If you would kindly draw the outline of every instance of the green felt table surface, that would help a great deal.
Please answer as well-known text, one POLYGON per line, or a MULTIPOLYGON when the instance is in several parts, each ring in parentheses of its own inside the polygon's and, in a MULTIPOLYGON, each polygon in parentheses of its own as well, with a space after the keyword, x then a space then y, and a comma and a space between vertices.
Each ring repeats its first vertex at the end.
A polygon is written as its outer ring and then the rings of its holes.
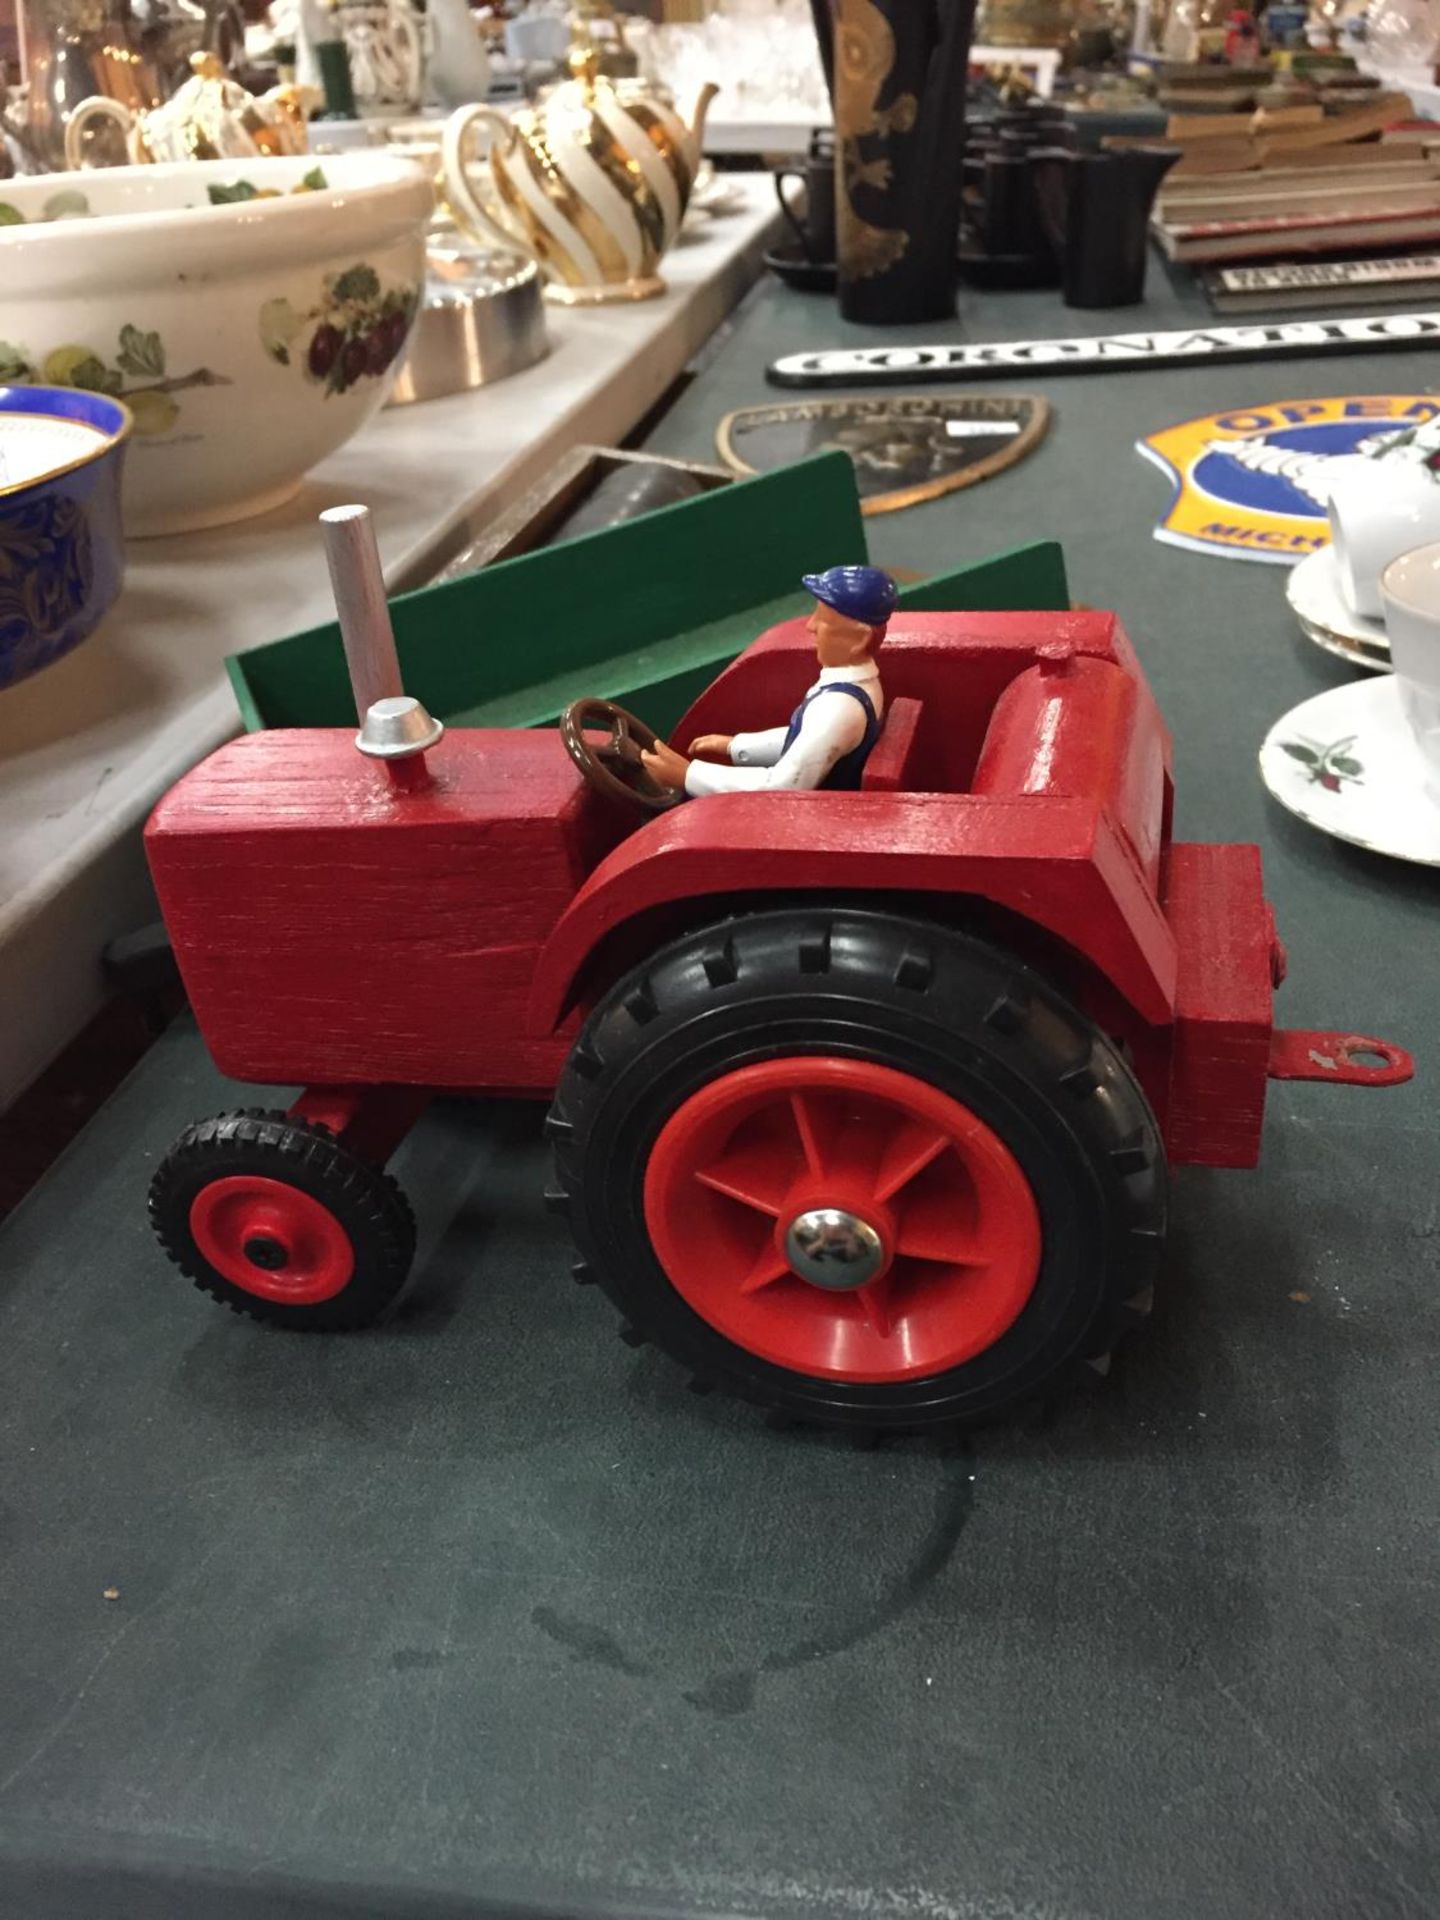
MULTIPOLYGON (((262 1097, 221 1083, 188 1024, 171 1031, 0 1235, 0 1914, 22 1920, 234 1920, 637 1911, 873 1920, 1413 1920, 1440 1911, 1440 1679, 1437 1675, 1437 999, 1437 878, 1331 843, 1277 812, 1259 786, 1254 750, 1275 715, 1347 673, 1298 636, 1277 569, 1161 548, 1150 537, 1165 483, 1131 451, 1137 435, 1199 412, 1302 395, 1424 389, 1428 356, 1032 381, 1057 407, 1050 441, 1027 463, 970 492, 870 525, 877 557, 926 571, 1040 534, 1063 539, 1077 596, 1123 614, 1176 733, 1180 833, 1260 841, 1293 972, 1280 1002, 1288 1024, 1360 1026, 1414 1046, 1420 1078, 1384 1095, 1294 1085, 1275 1089, 1260 1171, 1177 1175, 1173 1240, 1157 1313, 1108 1390, 1024 1428, 858 1453, 830 1437, 770 1433, 738 1405, 690 1396, 663 1358, 619 1345, 604 1301, 570 1285, 563 1228, 541 1208, 546 1159, 535 1110, 443 1105, 398 1156, 424 1229, 413 1296, 390 1326, 353 1339, 285 1338, 232 1319, 172 1274, 149 1241, 142 1196, 156 1158, 188 1119, 262 1097)), ((662 451, 703 456, 722 412, 769 397, 762 366, 777 353, 843 337, 829 303, 762 290, 652 439, 662 451)), ((1104 328, 1040 295, 969 302, 952 332, 975 339, 1104 328)), ((1153 266, 1152 324, 1199 317, 1153 266)))

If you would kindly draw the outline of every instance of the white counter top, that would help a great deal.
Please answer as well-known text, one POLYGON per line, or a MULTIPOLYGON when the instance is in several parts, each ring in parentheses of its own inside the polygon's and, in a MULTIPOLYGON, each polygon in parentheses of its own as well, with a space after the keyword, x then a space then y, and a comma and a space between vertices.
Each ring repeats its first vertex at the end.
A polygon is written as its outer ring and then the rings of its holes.
POLYGON ((737 175, 743 210, 697 224, 664 264, 668 294, 641 305, 550 312, 552 354, 532 369, 474 394, 389 410, 312 474, 289 507, 213 532, 130 544, 126 591, 102 630, 72 655, 0 697, 0 1111, 80 1029, 104 996, 97 956, 106 940, 154 915, 139 838, 144 819, 161 792, 240 724, 222 658, 334 616, 315 515, 328 506, 358 498, 373 508, 387 575, 394 582, 462 515, 497 512, 573 444, 622 439, 658 400, 756 277, 778 217, 770 178, 737 175))

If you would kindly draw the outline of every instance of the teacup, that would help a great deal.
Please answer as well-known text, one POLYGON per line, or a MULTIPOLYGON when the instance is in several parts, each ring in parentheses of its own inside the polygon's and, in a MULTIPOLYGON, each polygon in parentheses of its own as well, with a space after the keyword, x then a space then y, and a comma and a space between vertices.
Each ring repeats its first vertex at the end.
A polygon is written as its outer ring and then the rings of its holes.
POLYGON ((1354 614, 1377 621, 1384 615, 1380 578, 1392 560, 1440 537, 1440 478, 1422 464, 1383 457, 1347 461, 1331 483, 1328 510, 1341 594, 1354 614))
POLYGON ((1391 560, 1382 573, 1381 588, 1385 621, 1402 709, 1428 768, 1427 786, 1433 799, 1440 799, 1440 542, 1431 542, 1391 560))

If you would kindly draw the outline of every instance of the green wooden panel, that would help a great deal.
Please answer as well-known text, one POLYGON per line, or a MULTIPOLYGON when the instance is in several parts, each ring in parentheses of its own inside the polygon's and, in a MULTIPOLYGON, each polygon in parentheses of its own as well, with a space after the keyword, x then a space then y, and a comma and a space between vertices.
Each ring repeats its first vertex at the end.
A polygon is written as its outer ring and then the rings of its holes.
POLYGON ((1024 544, 901 589, 900 606, 907 611, 1065 611, 1071 603, 1062 548, 1057 541, 1039 541, 1024 544))
MULTIPOLYGON (((837 450, 655 512, 632 522, 485 569, 462 580, 397 597, 391 607, 404 682, 439 718, 478 724, 534 724, 552 719, 568 700, 586 692, 638 704, 641 690, 689 683, 703 669, 702 684, 768 625, 804 608, 800 574, 866 556, 865 533, 849 457, 837 450)), ((337 625, 330 623, 234 657, 227 664, 247 728, 349 724, 355 714, 337 625)), ((316 566, 323 565, 317 531, 316 566)))
MULTIPOLYGON (((779 622, 806 612, 811 603, 802 589, 690 630, 683 634, 595 662, 580 662, 560 674, 493 697, 454 714, 454 725, 493 727, 549 724, 573 700, 589 695, 631 705, 654 728, 662 725, 648 700, 681 683, 702 689, 757 636, 779 622)), ((687 701, 674 712, 677 719, 687 701)))
POLYGON ((225 660, 225 669, 239 708, 244 730, 250 732, 264 730, 266 723, 261 714, 243 667, 244 655, 230 655, 225 660))

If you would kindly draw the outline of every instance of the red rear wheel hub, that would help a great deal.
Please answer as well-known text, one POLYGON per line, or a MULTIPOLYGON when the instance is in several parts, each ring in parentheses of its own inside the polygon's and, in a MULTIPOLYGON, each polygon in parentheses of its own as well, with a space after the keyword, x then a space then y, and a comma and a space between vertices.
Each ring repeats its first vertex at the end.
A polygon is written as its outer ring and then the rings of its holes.
POLYGON ((197 1248, 208 1263, 229 1283, 269 1301, 299 1306, 319 1304, 342 1292, 354 1273, 354 1251, 349 1236, 335 1215, 318 1199, 286 1183, 256 1174, 214 1179, 199 1191, 190 1208, 190 1229, 197 1248))
POLYGON ((717 1332, 766 1361, 814 1377, 877 1383, 926 1377, 960 1365, 991 1346, 1016 1320, 1034 1288, 1043 1247, 1039 1215, 1029 1182, 1003 1140, 966 1106, 914 1076, 875 1063, 798 1055, 739 1069, 709 1083, 676 1109, 655 1143, 645 1172, 644 1205, 647 1228, 660 1263, 678 1292, 717 1332))

